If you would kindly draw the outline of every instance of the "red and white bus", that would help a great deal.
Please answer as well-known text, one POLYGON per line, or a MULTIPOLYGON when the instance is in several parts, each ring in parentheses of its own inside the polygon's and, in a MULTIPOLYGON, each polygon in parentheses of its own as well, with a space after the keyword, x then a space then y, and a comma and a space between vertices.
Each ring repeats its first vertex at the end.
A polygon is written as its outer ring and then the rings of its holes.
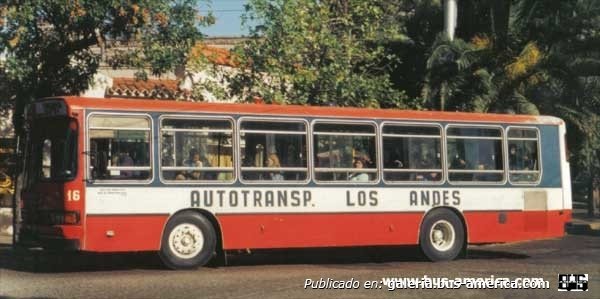
POLYGON ((189 268, 204 265, 216 255, 230 250, 251 249, 393 245, 419 245, 426 256, 433 261, 453 259, 465 252, 467 244, 476 244, 561 237, 571 216, 570 174, 565 147, 565 125, 560 119, 547 116, 510 115, 254 104, 195 103, 172 101, 66 97, 39 100, 30 105, 27 113, 28 131, 21 209, 22 218, 18 238, 19 243, 97 252, 158 251, 166 266, 173 268, 189 268))

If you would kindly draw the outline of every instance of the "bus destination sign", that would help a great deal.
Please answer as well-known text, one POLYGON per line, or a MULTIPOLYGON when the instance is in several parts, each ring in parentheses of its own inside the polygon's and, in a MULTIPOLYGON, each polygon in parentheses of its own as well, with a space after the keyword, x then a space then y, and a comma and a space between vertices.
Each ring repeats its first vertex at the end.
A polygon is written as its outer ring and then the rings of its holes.
POLYGON ((51 101, 46 101, 35 103, 34 109, 33 113, 35 117, 44 117, 63 116, 67 116, 67 108, 64 102, 59 100, 49 100, 51 101))

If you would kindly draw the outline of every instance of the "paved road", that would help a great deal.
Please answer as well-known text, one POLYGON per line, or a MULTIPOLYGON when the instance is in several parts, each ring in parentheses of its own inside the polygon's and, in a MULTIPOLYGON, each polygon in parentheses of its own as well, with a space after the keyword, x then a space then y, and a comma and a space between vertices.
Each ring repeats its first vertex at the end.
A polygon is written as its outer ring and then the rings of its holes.
POLYGON ((511 298, 515 297, 544 298, 600 298, 600 237, 569 235, 561 239, 470 247, 469 258, 445 263, 431 263, 422 260, 416 250, 408 248, 326 249, 260 252, 249 255, 240 253, 230 257, 230 266, 204 268, 192 271, 171 271, 163 269, 153 254, 101 255, 65 255, 36 252, 26 256, 17 255, 8 246, 0 247, 0 297, 77 298, 293 298, 335 297, 340 298, 385 298, 390 297, 413 298, 427 297, 450 298, 511 298), (542 277, 550 282, 550 290, 469 290, 464 288, 457 290, 400 290, 388 291, 386 287, 371 289, 364 289, 364 281, 379 281, 384 277, 461 277, 542 277), (589 273, 589 292, 567 293, 557 291, 559 273, 589 273), (334 290, 303 289, 306 279, 320 280, 325 279, 360 281, 359 289, 334 290))

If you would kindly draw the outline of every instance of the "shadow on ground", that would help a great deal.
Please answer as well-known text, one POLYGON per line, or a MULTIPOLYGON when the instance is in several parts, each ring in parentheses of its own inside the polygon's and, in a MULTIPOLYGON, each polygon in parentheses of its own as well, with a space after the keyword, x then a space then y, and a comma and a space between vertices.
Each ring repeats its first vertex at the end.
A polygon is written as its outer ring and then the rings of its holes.
POLYGON ((156 253, 152 252, 142 252, 119 254, 107 254, 75 252, 50 251, 34 249, 21 249, 15 250, 9 245, 0 245, 0 268, 28 272, 51 273, 99 271, 124 270, 139 269, 164 269, 156 253))
MULTIPOLYGON (((160 260, 155 252, 146 252, 115 254, 107 254, 72 252, 58 252, 39 250, 13 250, 10 245, 0 245, 0 268, 19 271, 49 273, 76 272, 107 271, 140 269, 155 270, 164 270, 160 260)), ((228 265, 237 266, 314 264, 319 265, 346 265, 364 263, 415 262, 428 262, 423 256, 417 247, 371 247, 349 248, 325 248, 274 250, 260 250, 249 253, 245 252, 228 252, 228 265)), ((470 248, 466 259, 473 260, 482 259, 525 259, 530 257, 526 255, 499 251, 484 250, 476 248, 470 248)))

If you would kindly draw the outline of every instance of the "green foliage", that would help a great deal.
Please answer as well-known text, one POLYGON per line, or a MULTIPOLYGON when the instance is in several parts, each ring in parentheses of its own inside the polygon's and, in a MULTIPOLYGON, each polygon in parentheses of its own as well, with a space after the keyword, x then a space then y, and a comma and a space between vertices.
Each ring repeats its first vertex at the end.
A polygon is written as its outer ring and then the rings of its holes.
POLYGON ((390 16, 389 11, 395 7, 383 1, 340 0, 336 1, 298 0, 284 1, 251 0, 247 6, 246 19, 260 24, 251 28, 252 38, 236 49, 236 55, 240 59, 242 72, 233 78, 231 85, 233 92, 250 101, 255 96, 261 97, 265 102, 305 104, 374 107, 404 107, 406 100, 405 94, 391 84, 389 71, 390 67, 398 62, 398 57, 386 51, 385 43, 403 39, 399 26, 390 16))
MULTIPOLYGON (((200 36, 198 25, 208 25, 213 21, 212 17, 197 18, 197 1, 193 0, 168 1, 164 0, 129 0, 125 1, 107 0, 41 0, 19 1, 8 0, 0 4, 1 21, 0 26, 0 52, 6 52, 7 56, 6 63, 2 70, 10 88, 3 90, 8 96, 4 99, 16 106, 16 118, 21 115, 24 105, 34 98, 57 95, 76 94, 87 89, 102 60, 106 59, 114 68, 125 66, 137 68, 140 77, 146 77, 147 69, 156 76, 165 73, 184 63, 190 48, 200 36)), ((20 124, 16 123, 16 128, 20 128, 20 124)))
POLYGON ((515 25, 526 39, 536 40, 546 54, 540 69, 543 74, 543 80, 528 90, 528 96, 533 100, 543 113, 552 114, 562 117, 567 122, 569 133, 569 145, 573 156, 571 160, 575 167, 573 174, 577 179, 594 182, 600 179, 600 34, 600 2, 595 0, 538 1, 522 0, 517 8, 518 20, 515 25))
POLYGON ((422 92, 422 96, 430 108, 442 110, 487 112, 498 92, 494 80, 494 74, 489 71, 484 64, 490 57, 490 48, 482 48, 458 39, 450 42, 444 34, 440 34, 434 44, 426 66, 427 71, 422 92))
POLYGON ((427 53, 426 74, 423 81, 422 95, 426 106, 437 109, 476 111, 500 111, 517 113, 554 115, 563 118, 567 124, 574 178, 589 182, 590 191, 600 180, 600 0, 545 0, 489 1, 461 0, 459 10, 464 9, 463 16, 475 16, 476 20, 458 17, 458 37, 453 41, 448 41, 442 36, 438 37, 427 53), (505 27, 505 21, 497 21, 498 17, 509 21, 505 27), (489 36, 489 42, 481 42, 489 36))
POLYGON ((387 45, 389 51, 396 54, 400 58, 400 62, 391 69, 391 78, 395 87, 406 92, 409 98, 416 99, 413 103, 420 103, 414 107, 420 109, 429 107, 421 95, 426 72, 427 54, 439 34, 443 29, 443 23, 442 0, 420 0, 418 1, 401 1, 398 8, 400 12, 396 14, 395 18, 399 23, 403 24, 403 30, 405 39, 387 45))

